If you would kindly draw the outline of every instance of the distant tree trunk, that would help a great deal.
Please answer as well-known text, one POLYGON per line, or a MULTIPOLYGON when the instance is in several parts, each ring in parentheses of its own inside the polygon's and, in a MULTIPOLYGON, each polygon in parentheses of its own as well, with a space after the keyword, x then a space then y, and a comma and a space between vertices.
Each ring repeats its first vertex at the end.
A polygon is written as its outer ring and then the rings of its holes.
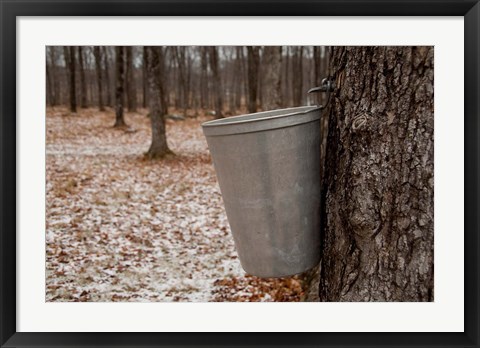
POLYGON ((124 110, 123 106, 124 98, 124 84, 125 76, 124 69, 125 61, 124 56, 125 46, 115 46, 116 56, 116 95, 115 105, 116 115, 116 119, 114 127, 125 127, 126 125, 124 118, 124 110))
POLYGON ((173 47, 173 52, 178 68, 179 92, 179 100, 182 107, 185 116, 189 107, 188 102, 188 85, 187 78, 186 63, 185 61, 186 57, 185 52, 186 46, 179 46, 177 47, 173 47))
MULTIPOLYGON (((193 103, 193 95, 191 95, 192 77, 192 68, 193 62, 190 53, 191 52, 189 48, 185 48, 185 54, 186 76, 185 91, 187 106, 187 108, 191 108, 193 103)), ((197 113, 195 110, 195 115, 197 115, 197 113)))
POLYGON ((244 78, 243 64, 242 60, 244 59, 242 52, 244 47, 238 46, 236 48, 235 69, 234 73, 236 78, 235 79, 235 108, 240 110, 242 102, 242 97, 244 78))
POLYGON ((207 107, 207 102, 209 98, 208 91, 208 68, 207 51, 206 47, 199 47, 200 51, 200 62, 201 66, 200 79, 200 97, 201 99, 200 104, 202 109, 208 108, 207 107))
POLYGON ((292 49, 294 49, 292 59, 292 66, 293 72, 292 76, 293 88, 293 100, 294 106, 298 106, 302 105, 302 101, 304 96, 305 91, 303 89, 303 52, 304 46, 297 46, 292 49))
POLYGON ((78 46, 79 65, 80 79, 81 102, 81 107, 83 108, 87 108, 87 93, 85 77, 85 73, 83 48, 82 46, 78 46))
POLYGON ((314 72, 314 82, 315 86, 320 86, 321 84, 321 80, 325 77, 323 76, 322 75, 322 66, 323 60, 321 55, 322 47, 320 46, 314 46, 313 48, 313 52, 314 72))
POLYGON ((257 111, 257 97, 259 65, 259 46, 247 46, 247 54, 248 76, 248 109, 249 113, 253 113, 257 111))
POLYGON ((264 56, 262 51, 263 51, 262 47, 259 47, 259 60, 257 76, 257 105, 257 109, 260 108, 258 109, 264 110, 263 99, 263 90, 265 86, 264 81, 264 76, 265 78, 264 71, 264 56))
POLYGON ((146 49, 144 45, 143 47, 142 66, 142 75, 143 79, 142 80, 143 92, 142 107, 145 108, 147 107, 147 95, 148 87, 147 64, 147 58, 146 49))
POLYGON ((291 50, 289 46, 287 46, 285 50, 286 55, 285 56, 285 79, 283 83, 284 89, 283 97, 284 99, 283 107, 292 105, 291 104, 291 92, 290 71, 290 50, 291 50))
POLYGON ((64 55, 66 66, 68 70, 68 75, 69 81, 68 83, 69 87, 69 91, 70 111, 76 114, 76 85, 75 68, 76 70, 75 63, 75 46, 64 46, 64 55))
POLYGON ((247 58, 245 57, 244 48, 246 46, 241 46, 237 48, 237 54, 239 54, 240 61, 241 67, 241 74, 243 85, 243 89, 242 91, 245 107, 246 105, 248 109, 249 88, 248 87, 248 77, 247 58))
POLYGON ((110 70, 109 57, 106 45, 101 47, 102 48, 101 55, 103 59, 104 73, 104 79, 106 88, 105 88, 107 96, 106 97, 105 102, 107 106, 112 107, 113 103, 113 95, 111 85, 112 85, 110 75, 111 77, 110 70))
POLYGON ((47 91, 49 95, 47 95, 48 102, 47 100, 48 105, 53 106, 58 105, 58 82, 57 61, 57 57, 55 49, 55 46, 47 46, 46 51, 47 57, 46 61, 47 65, 47 91))
POLYGON ((103 94, 103 81, 101 53, 100 48, 99 46, 94 46, 94 52, 96 71, 97 78, 98 94, 98 106, 100 111, 104 111, 103 94))
POLYGON ((57 60, 56 48, 55 46, 51 46, 46 48, 49 55, 50 61, 50 66, 46 65, 49 67, 49 71, 51 78, 51 94, 50 105, 53 106, 58 105, 59 99, 59 85, 58 81, 57 60))
POLYGON ((214 88, 213 88, 215 96, 215 118, 218 119, 223 117, 223 94, 222 83, 219 68, 219 62, 218 51, 215 46, 210 46, 209 51, 210 67, 212 71, 214 88))
POLYGON ((230 114, 235 114, 236 110, 236 101, 237 87, 239 84, 239 73, 236 69, 237 62, 235 58, 235 52, 234 48, 228 48, 228 50, 224 48, 226 53, 228 51, 228 60, 225 67, 225 73, 229 77, 225 77, 224 84, 227 84, 227 79, 229 85, 227 91, 228 89, 228 108, 230 114))
POLYGON ((320 301, 434 301, 434 249, 434 137, 434 47, 334 47, 331 51, 331 71, 336 87, 330 108, 325 170, 322 193, 324 224, 320 287, 320 301))
POLYGON ((161 158, 168 154, 172 153, 168 146, 166 137, 165 116, 167 112, 167 100, 163 82, 164 76, 164 55, 163 48, 158 46, 146 46, 147 61, 147 65, 149 88, 149 103, 152 132, 152 143, 146 155, 149 159, 161 158))
POLYGON ((126 46, 126 51, 127 83, 127 106, 129 112, 136 112, 137 107, 136 84, 134 75, 133 54, 133 46, 126 46))
MULTIPOLYGON (((314 86, 320 86, 323 79, 327 77, 327 69, 328 63, 326 51, 327 48, 324 46, 314 46, 313 51, 314 76, 314 86)), ((326 101, 326 96, 323 94, 317 96, 320 104, 324 104, 326 101)))
POLYGON ((282 59, 282 46, 266 46, 264 49, 264 83, 265 87, 264 106, 265 110, 277 109, 281 107, 282 102, 281 87, 282 59))
MULTIPOLYGON (((48 106, 53 106, 55 105, 54 100, 55 99, 54 94, 54 89, 53 85, 55 79, 53 75, 53 65, 52 60, 48 61, 48 59, 46 59, 46 77, 47 77, 46 81, 47 99, 46 101, 48 106)), ((50 49, 47 45, 46 52, 48 58, 49 54, 49 50, 51 50, 51 46, 50 49)))

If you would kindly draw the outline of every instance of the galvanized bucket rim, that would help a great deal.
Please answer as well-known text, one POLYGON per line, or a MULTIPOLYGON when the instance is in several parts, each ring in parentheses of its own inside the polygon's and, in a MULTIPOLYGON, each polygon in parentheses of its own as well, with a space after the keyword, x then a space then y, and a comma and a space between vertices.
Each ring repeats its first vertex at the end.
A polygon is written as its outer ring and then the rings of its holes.
POLYGON ((203 130, 206 136, 214 136, 246 133, 262 131, 287 127, 314 121, 320 119, 320 110, 322 109, 317 106, 302 106, 289 108, 272 110, 240 115, 221 119, 204 122, 202 125, 203 130))

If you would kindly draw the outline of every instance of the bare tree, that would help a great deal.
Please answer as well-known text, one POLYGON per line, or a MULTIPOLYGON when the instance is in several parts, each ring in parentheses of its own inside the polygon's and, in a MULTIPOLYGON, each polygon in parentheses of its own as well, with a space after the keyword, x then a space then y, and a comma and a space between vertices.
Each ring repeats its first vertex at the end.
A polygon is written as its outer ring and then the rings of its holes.
POLYGON ((137 108, 136 83, 134 73, 133 56, 133 46, 126 46, 126 74, 127 96, 127 106, 129 112, 135 112, 137 108))
POLYGON ((152 140, 151 145, 146 155, 149 159, 161 158, 172 153, 168 146, 166 137, 165 116, 167 113, 167 100, 163 82, 164 76, 164 48, 156 46, 147 46, 145 51, 147 58, 147 65, 149 88, 149 103, 152 132, 152 140))
POLYGON ((47 105, 52 106, 56 105, 55 95, 54 84, 56 80, 54 68, 55 66, 55 62, 53 58, 52 60, 52 55, 53 47, 46 46, 46 51, 46 87, 47 93, 46 97, 47 101, 47 105))
POLYGON ((114 127, 125 127, 126 125, 124 118, 124 109, 123 105, 124 97, 124 86, 125 74, 124 70, 125 60, 124 56, 125 48, 124 46, 115 46, 116 58, 116 99, 115 101, 116 119, 114 127))
POLYGON ((243 70, 243 66, 244 64, 243 60, 244 58, 242 53, 244 47, 238 46, 235 49, 234 75, 235 77, 234 82, 235 108, 240 110, 242 103, 242 97, 244 89, 244 85, 245 81, 243 77, 245 74, 243 70))
POLYGON ((200 78, 200 93, 201 101, 200 103, 202 108, 204 109, 208 107, 209 94, 208 83, 208 60, 207 55, 208 57, 207 48, 205 47, 199 47, 200 53, 200 63, 201 67, 200 78))
POLYGON ((335 47, 331 49, 331 73, 337 89, 331 102, 325 168, 322 195, 324 222, 320 288, 320 301, 433 301, 434 271, 433 257, 434 171, 434 51, 433 47, 403 47, 335 47))
POLYGON ((237 104, 239 108, 241 107, 242 97, 242 95, 245 99, 245 105, 248 104, 247 97, 249 95, 248 90, 248 81, 247 64, 247 60, 245 56, 244 51, 245 46, 237 46, 237 56, 239 60, 239 70, 241 78, 242 84, 242 89, 240 93, 241 97, 240 98, 239 104, 237 104))
POLYGON ((82 46, 78 46, 79 67, 80 79, 80 83, 81 107, 83 108, 87 108, 87 92, 86 85, 85 72, 84 53, 83 48, 82 46))
POLYGON ((93 49, 95 59, 96 73, 97 77, 98 97, 98 106, 100 111, 104 111, 105 110, 103 100, 103 83, 102 64, 101 51, 99 46, 94 46, 94 51, 93 49))
POLYGON ((70 109, 71 112, 76 113, 76 80, 75 73, 76 67, 75 60, 75 46, 64 46, 64 54, 65 64, 67 68, 68 72, 67 76, 68 76, 69 93, 70 109))
POLYGON ((143 89, 142 102, 142 107, 145 108, 147 107, 147 102, 148 82, 148 78, 147 73, 148 75, 147 66, 147 59, 146 48, 147 47, 143 46, 142 53, 142 85, 143 89))
POLYGON ((247 46, 248 80, 248 111, 251 113, 257 112, 258 81, 259 65, 260 56, 259 55, 259 46, 247 46))
POLYGON ((215 46, 209 46, 209 53, 210 69, 212 70, 213 80, 213 88, 215 96, 215 118, 218 119, 223 117, 223 96, 222 83, 219 68, 219 60, 218 51, 215 46))
POLYGON ((178 70, 178 77, 179 85, 178 83, 179 91, 179 97, 178 99, 183 108, 184 115, 188 114, 187 113, 187 109, 189 108, 188 93, 187 66, 186 68, 186 46, 178 46, 172 48, 172 53, 177 64, 178 70))
POLYGON ((302 102, 305 92, 303 89, 303 58, 304 46, 292 46, 293 53, 292 58, 292 81, 293 101, 294 105, 298 106, 302 105, 302 102))
POLYGON ((104 85, 106 86, 105 91, 106 89, 106 96, 105 103, 106 105, 111 107, 113 104, 113 94, 111 86, 112 84, 110 76, 111 76, 110 69, 111 71, 111 64, 109 64, 109 50, 110 52, 109 47, 103 46, 102 45, 101 55, 103 59, 104 75, 104 81, 105 81, 104 85))
POLYGON ((279 109, 282 105, 281 85, 282 61, 282 46, 266 46, 264 49, 264 57, 263 61, 264 71, 264 79, 265 93, 263 105, 265 109, 279 109))

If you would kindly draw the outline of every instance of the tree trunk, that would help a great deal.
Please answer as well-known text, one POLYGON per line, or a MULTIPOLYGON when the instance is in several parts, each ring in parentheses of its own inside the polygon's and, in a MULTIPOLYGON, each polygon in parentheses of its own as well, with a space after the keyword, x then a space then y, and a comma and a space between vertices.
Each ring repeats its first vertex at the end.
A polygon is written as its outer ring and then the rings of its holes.
POLYGON ((434 269, 433 261, 434 167, 433 129, 434 125, 433 47, 336 47, 331 50, 331 71, 336 87, 329 114, 329 129, 322 194, 324 223, 323 234, 323 250, 319 293, 321 301, 433 301, 434 269))
POLYGON ((47 48, 50 58, 50 74, 52 79, 51 82, 52 91, 51 100, 51 104, 49 105, 53 106, 58 105, 59 97, 59 87, 58 78, 57 59, 56 48, 55 46, 51 46, 47 48))
POLYGON ((125 46, 115 46, 116 56, 116 93, 115 95, 116 99, 115 101, 116 119, 114 127, 125 127, 126 125, 124 118, 124 111, 123 107, 124 97, 124 82, 125 78, 124 67, 125 64, 124 57, 125 46))
POLYGON ((214 84, 213 88, 215 96, 215 119, 223 118, 223 94, 222 83, 219 68, 219 60, 218 51, 215 46, 209 46, 209 53, 210 67, 212 72, 213 78, 213 84, 214 84))
POLYGON ((151 159, 160 158, 172 153, 168 146, 166 138, 165 115, 167 113, 166 96, 163 80, 164 78, 164 53, 162 47, 154 46, 146 47, 149 90, 149 103, 152 134, 152 142, 150 148, 146 154, 147 157, 151 159))
POLYGON ((103 76, 102 71, 101 54, 100 47, 98 46, 94 46, 94 52, 96 71, 97 78, 98 94, 98 106, 100 111, 104 111, 103 94, 103 76))
MULTIPOLYGON (((192 84, 192 76, 193 64, 193 60, 191 56, 191 51, 189 48, 185 48, 186 53, 185 57, 186 71, 186 77, 185 92, 186 98, 187 108, 191 108, 193 103, 193 95, 191 94, 192 84)), ((195 114, 196 116, 196 112, 195 110, 195 114)))
POLYGON ((200 81, 200 104, 202 109, 203 109, 207 108, 208 104, 209 95, 208 92, 208 69, 207 52, 207 48, 205 47, 199 47, 200 53, 201 70, 200 81))
MULTIPOLYGON (((313 51, 314 76, 314 86, 320 86, 323 79, 327 77, 327 69, 328 64, 326 50, 326 46, 314 46, 313 51)), ((317 96, 320 105, 326 104, 326 97, 324 93, 317 96)))
POLYGON ((106 46, 102 46, 101 57, 102 55, 103 60, 104 72, 104 76, 106 95, 105 104, 110 107, 113 105, 113 95, 111 85, 112 85, 110 75, 111 77, 110 70, 110 64, 108 63, 109 59, 108 51, 106 46))
POLYGON ((47 89, 46 101, 48 106, 53 106, 55 105, 54 98, 55 100, 54 93, 54 88, 53 86, 55 79, 53 75, 53 71, 54 61, 47 59, 51 56, 49 53, 52 49, 53 48, 47 46, 46 49, 46 57, 47 55, 46 64, 46 91, 47 89))
POLYGON ((142 107, 145 108, 147 107, 147 93, 148 87, 147 66, 147 62, 146 49, 144 45, 143 49, 142 64, 142 72, 143 82, 142 80, 143 92, 142 107))
POLYGON ((284 94, 283 92, 284 101, 285 101, 282 106, 284 107, 288 105, 289 106, 291 105, 292 95, 290 85, 291 87, 290 76, 290 61, 291 63, 290 54, 291 48, 287 45, 285 52, 286 50, 285 63, 285 80, 283 84, 284 88, 284 94))
POLYGON ((133 54, 133 46, 126 46, 126 60, 127 74, 126 72, 127 80, 127 106, 129 112, 136 112, 137 108, 136 84, 134 75, 133 54))
POLYGON ((265 93, 263 102, 265 110, 278 109, 280 108, 282 103, 281 86, 282 60, 282 46, 266 46, 264 50, 264 77, 265 93))
POLYGON ((177 47, 173 47, 173 52, 178 68, 179 90, 179 100, 181 105, 183 109, 183 112, 186 117, 187 114, 187 109, 189 108, 188 97, 188 86, 186 66, 186 61, 185 63, 186 56, 185 52, 186 48, 185 46, 179 46, 177 47))
POLYGON ((240 46, 237 51, 238 56, 239 54, 241 69, 241 73, 240 71, 242 82, 243 88, 242 93, 244 102, 243 103, 248 109, 248 94, 249 96, 248 87, 248 77, 247 58, 245 57, 244 48, 246 46, 240 46))
POLYGON ((258 74, 259 72, 259 46, 247 46, 248 83, 248 110, 251 114, 257 111, 258 74))
POLYGON ((244 47, 238 46, 236 47, 235 70, 236 81, 235 88, 235 108, 240 109, 242 105, 242 95, 244 90, 243 87, 244 79, 243 62, 243 56, 242 52, 244 47))
POLYGON ((83 48, 82 46, 78 46, 79 65, 80 79, 81 102, 81 107, 83 108, 87 108, 87 93, 85 75, 84 59, 83 48))
POLYGON ((304 95, 305 91, 303 89, 303 46, 293 47, 292 65, 292 69, 293 69, 292 73, 293 95, 293 100, 294 106, 301 106, 304 95))
POLYGON ((263 51, 262 53, 263 50, 260 46, 259 51, 259 59, 257 77, 257 109, 264 110, 263 107, 264 107, 263 102, 264 74, 264 63, 263 58, 264 60, 263 51))
POLYGON ((75 61, 75 46, 68 46, 70 47, 65 46, 64 48, 65 62, 68 70, 69 84, 69 92, 70 110, 72 113, 76 113, 76 92, 75 61))
POLYGON ((325 77, 323 76, 322 75, 322 61, 323 63, 322 56, 322 46, 314 46, 313 49, 313 53, 314 73, 314 85, 316 86, 320 86, 321 84, 321 80, 325 77))

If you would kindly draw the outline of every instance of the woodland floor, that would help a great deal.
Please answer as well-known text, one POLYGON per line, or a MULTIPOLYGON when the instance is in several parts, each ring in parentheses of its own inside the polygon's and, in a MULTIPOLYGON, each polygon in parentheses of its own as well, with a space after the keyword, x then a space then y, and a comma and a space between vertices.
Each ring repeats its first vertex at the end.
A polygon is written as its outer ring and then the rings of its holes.
POLYGON ((100 112, 95 109, 80 110, 77 114, 70 114, 66 108, 48 108, 46 122, 46 192, 46 301, 133 301, 146 302, 169 301, 299 301, 304 297, 303 278, 262 279, 244 274, 237 258, 213 167, 200 124, 212 116, 190 117, 182 121, 167 120, 167 135, 169 147, 176 155, 168 159, 152 161, 144 159, 143 155, 148 149, 150 141, 150 123, 146 110, 126 114, 127 129, 119 130, 112 128, 114 121, 113 111, 100 112))

